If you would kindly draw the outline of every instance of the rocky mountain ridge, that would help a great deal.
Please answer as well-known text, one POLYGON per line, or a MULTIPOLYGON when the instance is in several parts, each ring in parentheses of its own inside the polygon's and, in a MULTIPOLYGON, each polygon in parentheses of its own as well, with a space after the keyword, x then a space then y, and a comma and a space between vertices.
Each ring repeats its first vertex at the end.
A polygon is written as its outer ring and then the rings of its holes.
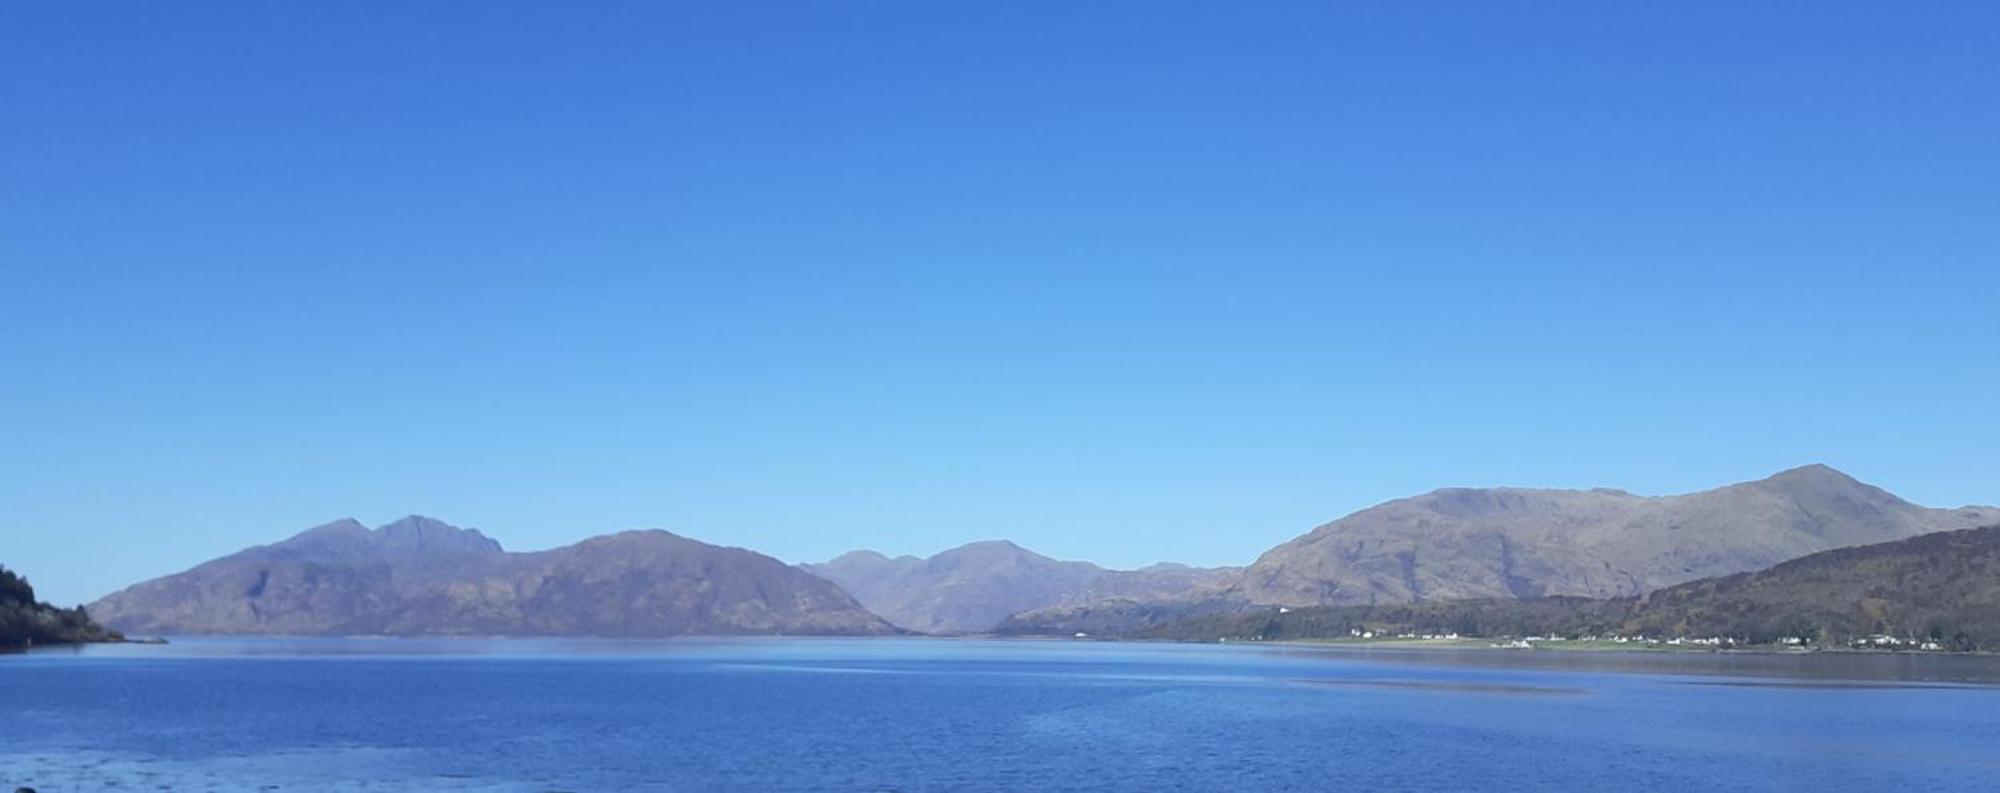
POLYGON ((322 525, 275 544, 256 547, 114 593, 89 607, 107 624, 142 634, 491 635, 665 636, 695 634, 885 634, 897 632, 832 584, 771 558, 744 549, 713 546, 659 530, 624 532, 542 552, 510 553, 485 535, 417 515, 371 530, 350 519, 322 525))

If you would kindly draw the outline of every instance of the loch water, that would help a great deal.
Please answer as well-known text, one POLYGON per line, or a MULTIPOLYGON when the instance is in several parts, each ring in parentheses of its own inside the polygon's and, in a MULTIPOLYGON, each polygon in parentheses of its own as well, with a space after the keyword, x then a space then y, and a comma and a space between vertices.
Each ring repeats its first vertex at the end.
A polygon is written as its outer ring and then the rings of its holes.
POLYGON ((1888 655, 1759 655, 1413 650, 939 639, 476 640, 472 639, 191 639, 160 645, 107 645, 0 656, 0 790, 78 791, 461 790, 491 791, 1402 790, 1408 791, 1673 789, 1712 791, 2000 790, 2000 658, 1888 655))

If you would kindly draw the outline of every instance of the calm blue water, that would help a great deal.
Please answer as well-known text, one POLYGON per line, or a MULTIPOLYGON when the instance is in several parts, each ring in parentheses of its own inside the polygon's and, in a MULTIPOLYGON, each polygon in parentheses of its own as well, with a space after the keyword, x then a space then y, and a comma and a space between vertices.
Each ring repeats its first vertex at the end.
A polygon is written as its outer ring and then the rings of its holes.
POLYGON ((928 640, 701 640, 658 642, 304 640, 184 641, 165 647, 120 646, 0 657, 0 791, 27 784, 42 790, 982 790, 1602 790, 1670 785, 1685 790, 2000 790, 2000 687, 2000 660, 1967 658, 1650 656, 1460 652, 1315 651, 1269 647, 928 640))

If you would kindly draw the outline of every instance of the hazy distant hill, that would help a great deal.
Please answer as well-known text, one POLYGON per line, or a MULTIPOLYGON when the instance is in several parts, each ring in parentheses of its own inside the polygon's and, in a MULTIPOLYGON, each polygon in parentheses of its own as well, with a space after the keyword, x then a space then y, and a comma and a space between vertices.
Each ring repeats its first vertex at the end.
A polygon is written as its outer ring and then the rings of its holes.
POLYGON ((1331 522, 1265 553, 1242 576, 1229 597, 1243 602, 1300 606, 1563 595, 1603 597, 1635 594, 1695 579, 1758 569, 1819 551, 2000 522, 2000 511, 1990 507, 1933 509, 1917 506, 1825 466, 1813 465, 1778 473, 1770 478, 1687 495, 1646 498, 1617 490, 1445 489, 1376 506, 1331 522))
POLYGON ((35 645, 64 644, 117 640, 117 635, 101 627, 82 609, 62 609, 37 600, 33 589, 27 580, 0 566, 0 649, 15 649, 35 645))
POLYGON ((508 553, 489 537, 414 515, 371 531, 351 519, 316 527, 281 543, 253 548, 120 591, 89 606, 105 624, 143 634, 477 634, 655 636, 698 634, 881 634, 895 631, 832 584, 755 552, 704 544, 662 531, 626 532, 536 553, 508 553))
POLYGON ((980 632, 992 629, 1010 615, 1027 610, 1113 598, 1164 599, 1217 590, 1231 582, 1241 568, 1195 568, 1166 563, 1132 571, 1108 570, 1086 562, 1055 560, 1002 540, 972 543, 925 558, 910 556, 891 558, 872 551, 856 551, 822 564, 805 565, 806 570, 835 582, 872 611, 907 629, 938 633, 980 632))
MULTIPOLYGON (((1190 616, 1121 633, 1128 636, 1207 640, 1256 636, 1267 640, 1344 637, 1354 628, 1388 632, 1457 633, 1469 636, 1598 635, 1605 634, 1736 638, 1764 644, 1795 636, 1822 646, 1840 646, 1855 638, 1879 634, 1936 642, 1950 650, 2000 650, 2000 526, 1976 529, 1934 533, 1899 541, 1821 552, 1759 571, 1689 582, 1639 597, 1600 599, 1565 597, 1314 607, 1281 613, 1269 606, 1190 616)), ((1042 632, 1062 632, 1062 625, 1042 632)))

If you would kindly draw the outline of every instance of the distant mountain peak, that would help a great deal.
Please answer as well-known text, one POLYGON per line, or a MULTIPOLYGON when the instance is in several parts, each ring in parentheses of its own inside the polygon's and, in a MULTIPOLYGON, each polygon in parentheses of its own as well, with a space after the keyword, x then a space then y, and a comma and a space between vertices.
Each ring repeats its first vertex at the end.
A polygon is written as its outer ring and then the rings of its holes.
POLYGON ((890 557, 878 551, 867 549, 861 549, 847 552, 835 557, 823 564, 831 565, 890 562, 890 557))
POLYGON ((369 532, 368 527, 352 517, 346 517, 313 527, 299 533, 296 537, 304 537, 310 535, 363 534, 369 532))
POLYGON ((998 539, 972 542, 937 553, 924 561, 925 566, 934 569, 951 569, 965 567, 1019 566, 1042 567, 1076 565, 1096 569, 1094 565, 1084 562, 1065 562, 1022 547, 1008 540, 998 539))
POLYGON ((419 514, 411 514, 377 528, 378 531, 393 533, 402 532, 444 531, 446 530, 455 531, 459 529, 441 520, 419 514))
POLYGON ((990 539, 970 542, 944 552, 949 553, 955 551, 979 551, 990 550, 1025 551, 1027 550, 1007 539, 990 539))
POLYGON ((1861 484, 1855 478, 1830 466, 1820 463, 1812 463, 1780 471, 1767 478, 1766 481, 1777 482, 1804 482, 1846 484, 1861 484))
POLYGON ((658 528, 649 528, 645 529, 632 529, 592 538, 597 541, 612 543, 633 543, 637 544, 660 543, 676 541, 694 542, 673 532, 658 528))
POLYGON ((502 545, 475 529, 462 529, 437 519, 414 514, 377 528, 374 533, 380 541, 395 547, 405 547, 423 551, 467 552, 478 553, 501 553, 502 545))
POLYGON ((336 520, 310 528, 280 542, 253 550, 257 552, 271 554, 363 554, 378 544, 377 535, 360 522, 350 517, 336 520))
POLYGON ((1813 505, 1817 508, 1831 508, 1834 503, 1864 505, 1876 510, 1898 510, 1915 506, 1897 496, 1823 464, 1811 464, 1782 471, 1758 482, 1749 483, 1749 487, 1773 490, 1783 493, 1803 505, 1813 505))

